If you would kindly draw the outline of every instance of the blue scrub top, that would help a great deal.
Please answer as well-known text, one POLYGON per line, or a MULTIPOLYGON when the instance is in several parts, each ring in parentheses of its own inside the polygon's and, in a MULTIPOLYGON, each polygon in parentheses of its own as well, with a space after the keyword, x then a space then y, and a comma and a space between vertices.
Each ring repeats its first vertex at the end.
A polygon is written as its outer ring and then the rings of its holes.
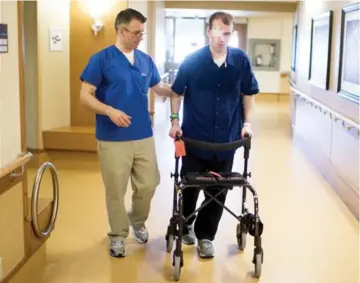
MULTIPOLYGON (((187 56, 179 68, 176 78, 172 86, 172 90, 179 95, 184 94, 183 116, 182 128, 184 137, 187 137, 207 142, 218 143, 225 143, 235 141, 241 139, 241 130, 244 118, 242 95, 253 95, 259 92, 258 83, 253 73, 249 58, 241 49, 228 47, 227 54, 226 63, 219 67, 214 63, 209 46, 205 46, 199 50, 187 56)), ((227 152, 222 152, 214 155, 213 152, 187 147, 187 151, 190 151, 204 159, 211 159, 216 158, 220 161, 230 158, 234 155, 235 151, 227 152)))
POLYGON ((148 109, 148 89, 156 85, 160 82, 160 76, 156 67, 150 56, 139 50, 134 50, 134 65, 132 65, 121 51, 114 45, 112 45, 92 55, 87 65, 79 78, 97 87, 95 96, 100 102, 122 111, 131 117, 131 125, 127 128, 123 127, 119 127, 110 120, 110 118, 104 115, 96 114, 96 139, 106 141, 126 141, 137 140, 151 137, 153 134, 150 115, 148 109))

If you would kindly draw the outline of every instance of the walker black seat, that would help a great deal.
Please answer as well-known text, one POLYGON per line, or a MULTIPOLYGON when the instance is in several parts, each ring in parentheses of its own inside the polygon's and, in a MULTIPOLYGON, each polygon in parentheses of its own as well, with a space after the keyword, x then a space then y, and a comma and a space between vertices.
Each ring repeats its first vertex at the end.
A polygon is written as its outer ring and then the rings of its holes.
POLYGON ((203 173, 195 172, 188 172, 184 177, 185 185, 188 186, 218 186, 216 185, 223 186, 240 186, 245 185, 246 181, 243 176, 239 173, 235 172, 223 172, 215 173, 207 172, 203 173))

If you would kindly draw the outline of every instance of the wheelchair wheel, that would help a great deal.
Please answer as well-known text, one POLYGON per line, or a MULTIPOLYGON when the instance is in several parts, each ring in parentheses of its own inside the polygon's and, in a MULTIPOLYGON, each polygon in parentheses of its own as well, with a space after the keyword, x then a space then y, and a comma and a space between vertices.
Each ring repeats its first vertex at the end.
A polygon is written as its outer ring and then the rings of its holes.
POLYGON ((241 251, 245 250, 246 244, 246 239, 247 233, 241 229, 241 224, 237 224, 236 230, 236 234, 238 246, 241 251))
POLYGON ((174 235, 170 234, 167 236, 166 243, 167 252, 171 252, 173 248, 174 239, 174 235))

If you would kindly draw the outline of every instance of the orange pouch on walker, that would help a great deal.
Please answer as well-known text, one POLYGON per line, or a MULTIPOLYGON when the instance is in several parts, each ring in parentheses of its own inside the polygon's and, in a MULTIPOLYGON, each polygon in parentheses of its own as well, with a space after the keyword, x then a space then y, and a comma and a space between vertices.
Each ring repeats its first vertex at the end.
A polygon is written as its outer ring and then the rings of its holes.
POLYGON ((186 155, 186 153, 184 141, 180 140, 179 141, 175 141, 175 153, 176 157, 181 157, 186 155))

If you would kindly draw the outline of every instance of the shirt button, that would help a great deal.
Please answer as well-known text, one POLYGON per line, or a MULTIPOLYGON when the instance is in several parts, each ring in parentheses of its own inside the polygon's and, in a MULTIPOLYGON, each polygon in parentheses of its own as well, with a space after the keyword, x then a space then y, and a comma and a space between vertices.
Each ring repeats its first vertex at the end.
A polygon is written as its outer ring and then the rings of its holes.
POLYGON ((216 86, 220 87, 220 84, 219 84, 216 86))
POLYGON ((217 97, 215 98, 218 100, 221 98, 217 97))

